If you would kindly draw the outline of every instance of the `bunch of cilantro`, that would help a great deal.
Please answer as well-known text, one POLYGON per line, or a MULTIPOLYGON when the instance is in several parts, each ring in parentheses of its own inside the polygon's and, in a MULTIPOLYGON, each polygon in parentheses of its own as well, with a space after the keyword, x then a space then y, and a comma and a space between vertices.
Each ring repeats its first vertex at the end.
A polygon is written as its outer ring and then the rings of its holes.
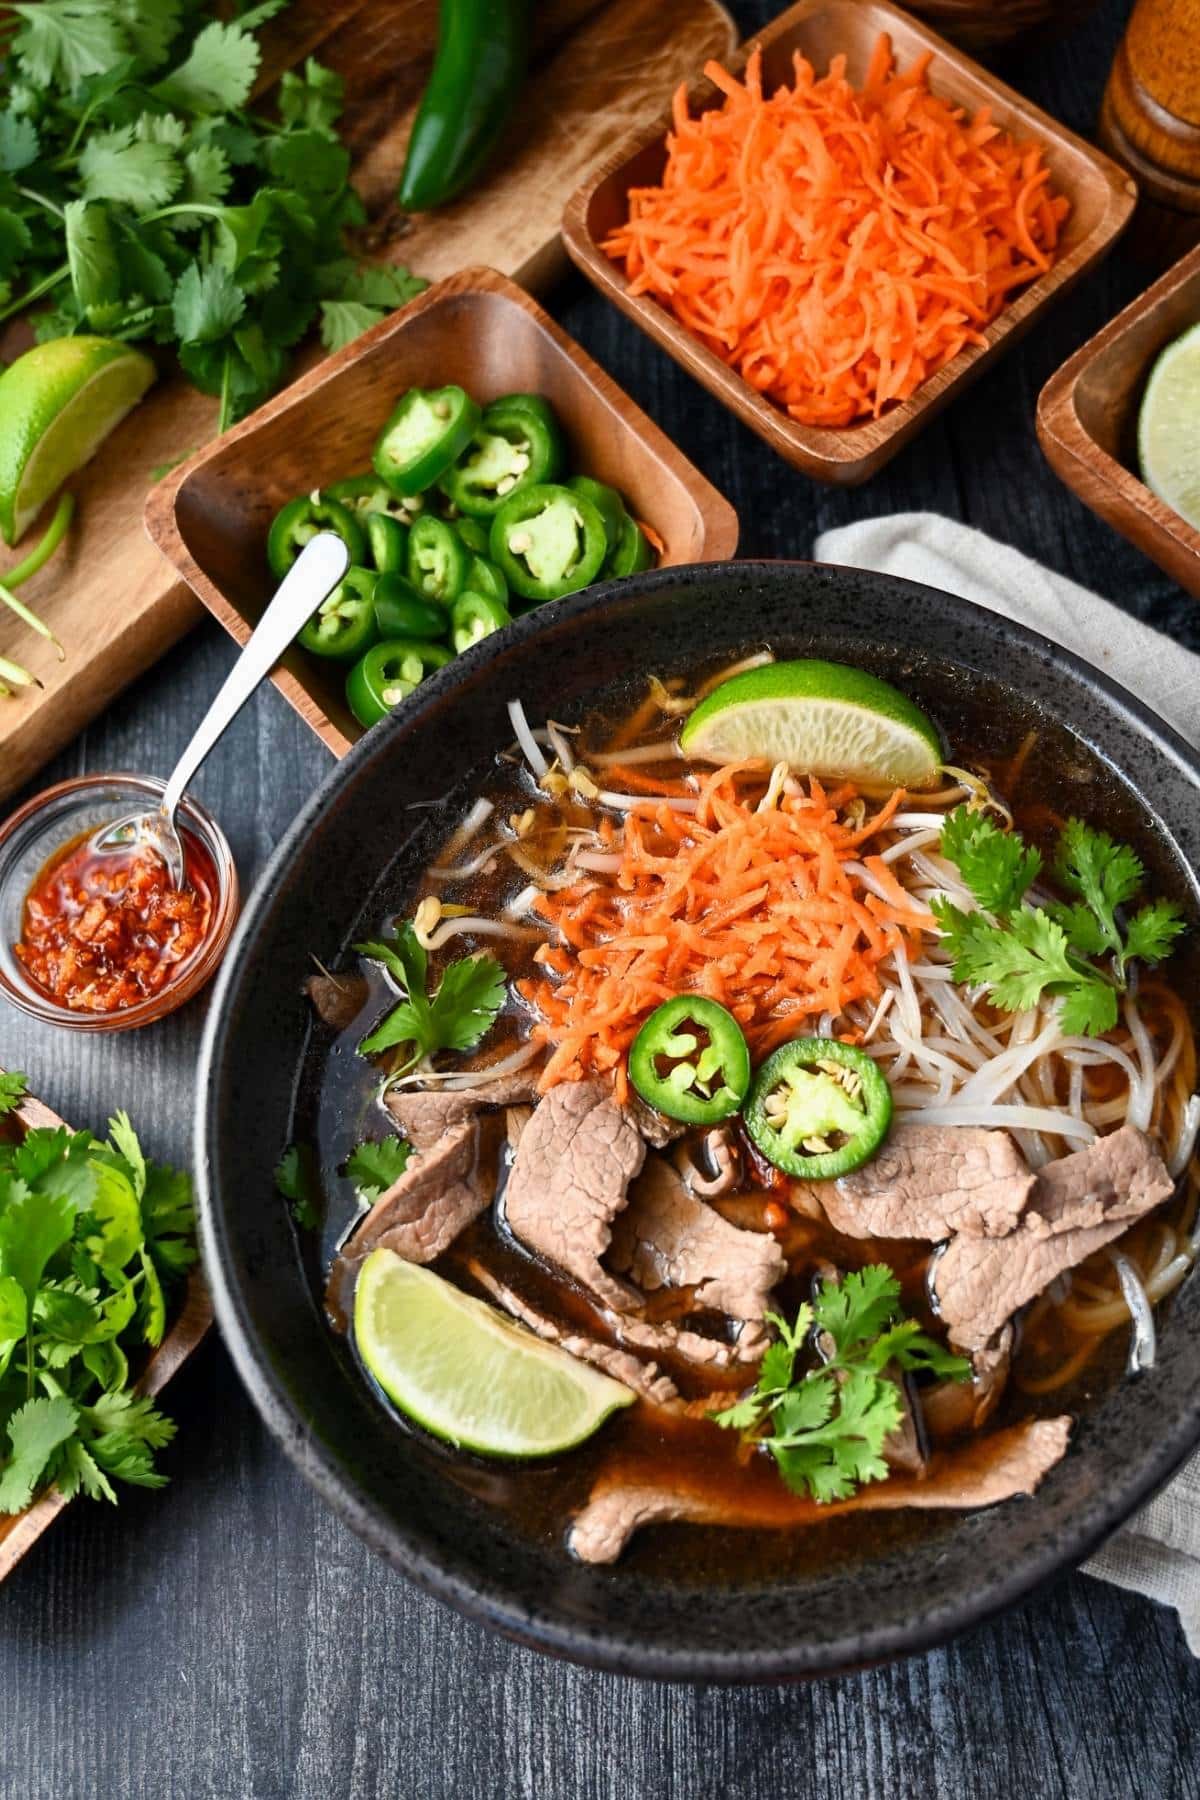
POLYGON ((823 1503, 849 1498, 860 1484, 888 1478, 885 1442, 901 1425, 905 1409, 899 1384, 886 1370, 928 1372, 943 1378, 966 1379, 971 1373, 969 1361, 952 1354, 900 1314, 900 1283, 887 1265, 875 1263, 836 1282, 823 1279, 812 1305, 802 1305, 792 1326, 776 1314, 767 1317, 779 1334, 764 1355, 753 1393, 712 1416, 719 1425, 737 1430, 771 1453, 788 1488, 823 1503), (812 1339, 823 1360, 797 1374, 796 1363, 812 1339))
MULTIPOLYGON (((115 1502, 114 1481, 158 1488, 167 1479, 155 1469, 154 1454, 174 1436, 174 1424, 131 1387, 129 1357, 162 1341, 169 1291, 195 1259, 193 1205, 187 1176, 146 1161, 126 1114, 112 1118, 108 1143, 63 1128, 30 1130, 19 1143, 0 1142, 0 1513, 19 1513, 51 1481, 70 1497, 79 1492, 115 1502)), ((26 1089, 23 1076, 0 1074, 0 1116, 16 1107, 26 1089)))
POLYGON ((942 897, 931 902, 959 983, 985 988, 996 1007, 1011 1012, 1035 1008, 1044 994, 1059 999, 1061 1027, 1066 1034, 1101 1035, 1116 1026, 1119 996, 1127 990, 1131 962, 1138 960, 1153 966, 1168 956, 1185 925, 1177 905, 1164 899, 1150 900, 1131 913, 1126 911, 1143 886, 1144 868, 1135 851, 1075 818, 1068 819, 1059 836, 1051 872, 1067 899, 1047 898, 1038 906, 1025 897, 1042 869, 1042 854, 1016 831, 1002 831, 986 814, 963 805, 948 814, 940 837, 942 853, 956 864, 979 909, 968 913, 942 897))
POLYGON ((324 346, 338 349, 426 285, 401 268, 359 267, 348 252, 346 234, 366 219, 349 179, 350 157, 335 128, 343 106, 341 78, 310 58, 303 72, 283 75, 271 117, 247 110, 262 60, 256 33, 288 0, 265 0, 228 20, 214 20, 193 0, 34 0, 0 10, 0 320, 45 300, 32 324, 40 341, 81 331, 172 346, 193 384, 220 398, 219 430, 249 412, 281 384, 292 348, 318 319, 324 346))

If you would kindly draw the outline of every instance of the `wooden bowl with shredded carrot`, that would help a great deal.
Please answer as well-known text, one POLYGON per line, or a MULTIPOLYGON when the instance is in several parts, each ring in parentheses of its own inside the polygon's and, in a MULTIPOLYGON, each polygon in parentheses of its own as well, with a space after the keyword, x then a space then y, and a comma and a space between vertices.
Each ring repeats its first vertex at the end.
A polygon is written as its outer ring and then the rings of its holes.
POLYGON ((593 281, 790 462, 821 479, 852 485, 876 473, 925 420, 1110 248, 1131 213, 1136 191, 1125 172, 887 0, 802 0, 746 45, 731 70, 710 62, 699 85, 677 91, 669 120, 624 146, 572 197, 563 220, 567 249, 593 281))

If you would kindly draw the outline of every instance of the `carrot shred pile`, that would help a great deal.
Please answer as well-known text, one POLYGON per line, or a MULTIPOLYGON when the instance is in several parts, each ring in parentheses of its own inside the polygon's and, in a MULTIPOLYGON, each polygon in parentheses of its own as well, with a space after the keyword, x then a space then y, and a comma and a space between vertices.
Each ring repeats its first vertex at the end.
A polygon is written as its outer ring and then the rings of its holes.
POLYGON ((651 294, 750 384, 806 424, 836 428, 880 413, 887 404, 905 399, 967 345, 978 345, 1011 293, 1050 269, 1070 204, 1052 191, 1041 145, 1017 142, 981 108, 973 119, 929 89, 929 52, 900 73, 886 32, 878 38, 861 91, 852 87, 840 54, 820 80, 803 56, 794 57, 794 83, 763 96, 760 50, 750 56, 742 84, 713 61, 704 70, 725 101, 691 119, 684 86, 677 91, 662 184, 629 190, 629 218, 604 241, 605 252, 624 265, 632 295, 651 294))
POLYGON ((547 972, 516 984, 535 1017, 531 1036, 553 1048, 540 1079, 541 1091, 590 1074, 614 1072, 618 1099, 627 1096, 626 1051, 653 1008, 680 992, 706 995, 725 1005, 740 1022, 755 1059, 800 1033, 820 1014, 840 1015, 854 1000, 875 998, 880 991, 879 964, 901 941, 914 945, 933 917, 907 894, 889 866, 864 847, 886 828, 905 796, 899 789, 874 815, 855 825, 841 816, 858 791, 848 783, 827 794, 814 778, 807 794, 785 795, 778 806, 756 811, 761 781, 747 798, 738 788, 760 764, 735 762, 704 778, 695 815, 672 809, 668 800, 695 794, 680 783, 653 782, 671 793, 649 799, 645 816, 629 816, 618 834, 607 821, 604 836, 621 861, 615 874, 583 876, 573 887, 540 895, 535 906, 554 936, 534 957, 547 972))

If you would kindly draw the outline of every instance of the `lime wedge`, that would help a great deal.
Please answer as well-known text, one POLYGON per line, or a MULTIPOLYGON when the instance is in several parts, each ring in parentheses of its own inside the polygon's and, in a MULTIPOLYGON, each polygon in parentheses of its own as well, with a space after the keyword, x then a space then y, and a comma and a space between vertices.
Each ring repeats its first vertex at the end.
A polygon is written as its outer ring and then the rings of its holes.
POLYGON ((636 1397, 628 1388, 514 1324, 480 1300, 468 1296, 426 1268, 411 1264, 384 1247, 366 1257, 358 1278, 354 1310, 355 1339, 366 1366, 398 1408, 438 1438, 485 1455, 519 1458, 546 1457, 569 1449, 591 1436, 614 1410, 630 1405, 636 1397))
POLYGON ((156 376, 151 359, 122 343, 93 337, 66 337, 36 346, 8 366, 0 377, 0 531, 9 546, 17 542, 50 496, 94 454, 103 440, 142 397, 156 376))
POLYGON ((929 718, 897 689, 860 669, 825 661, 807 660, 765 664, 729 679, 710 694, 694 709, 682 733, 681 746, 687 755, 719 763, 747 758, 786 763, 794 770, 821 778, 918 789, 936 785, 943 756, 938 736, 929 718))
POLYGON ((1195 324, 1165 348, 1155 362, 1143 397, 1138 420, 1138 451, 1142 477, 1147 486, 1191 525, 1200 529, 1200 323, 1195 324))

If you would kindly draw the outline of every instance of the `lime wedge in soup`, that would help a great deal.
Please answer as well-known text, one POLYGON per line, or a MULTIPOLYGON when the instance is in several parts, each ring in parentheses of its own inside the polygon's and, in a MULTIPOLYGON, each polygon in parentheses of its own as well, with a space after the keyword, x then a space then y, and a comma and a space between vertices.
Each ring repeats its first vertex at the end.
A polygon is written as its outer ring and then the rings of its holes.
POLYGON ((36 346, 8 366, 0 377, 0 530, 7 544, 15 544, 45 503, 65 481, 89 460, 103 441, 145 393, 155 378, 155 365, 147 356, 123 343, 92 337, 65 337, 36 346))
POLYGON ((614 1410, 631 1405, 635 1397, 628 1388, 514 1324, 481 1301, 467 1295, 426 1268, 411 1264, 384 1247, 366 1257, 358 1278, 353 1312, 357 1346, 369 1371, 399 1409, 436 1437, 480 1454, 512 1458, 544 1457, 568 1450, 592 1435, 614 1410))
POLYGON ((1155 361, 1142 402, 1138 422, 1138 451, 1142 477, 1147 486, 1191 525, 1200 529, 1200 321, 1167 346, 1155 361))
POLYGON ((696 707, 682 732, 681 747, 687 755, 718 763, 750 758, 788 764, 794 771, 824 779, 847 779, 874 786, 919 789, 936 785, 943 756, 937 733, 929 718, 897 689, 862 670, 818 659, 773 663, 745 671, 719 686, 696 707))

